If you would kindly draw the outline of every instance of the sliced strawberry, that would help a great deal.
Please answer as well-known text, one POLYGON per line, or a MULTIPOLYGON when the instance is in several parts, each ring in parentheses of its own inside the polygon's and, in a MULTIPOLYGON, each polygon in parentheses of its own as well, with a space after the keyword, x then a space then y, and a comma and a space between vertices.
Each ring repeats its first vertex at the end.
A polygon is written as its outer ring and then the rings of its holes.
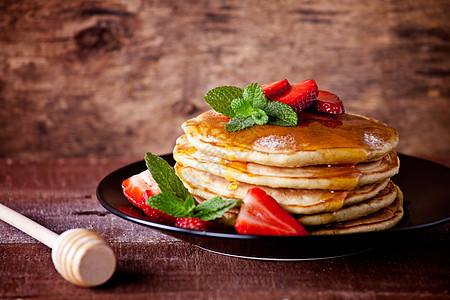
POLYGON ((177 227, 189 229, 204 231, 208 230, 212 225, 212 223, 208 221, 201 220, 197 218, 177 218, 175 222, 175 226, 177 227))
POLYGON ((332 114, 341 114, 345 112, 344 108, 343 103, 338 96, 332 93, 325 91, 319 91, 318 96, 316 100, 311 106, 311 109, 315 111, 332 114))
POLYGON ((274 101, 280 101, 291 106, 294 110, 298 113, 305 108, 309 106, 312 102, 316 100, 318 93, 318 87, 315 81, 311 79, 312 80, 306 80, 298 83, 292 84, 291 89, 288 93, 281 97, 274 99, 274 101))
POLYGON ((259 188, 250 188, 243 200, 245 202, 241 207, 235 223, 235 228, 240 234, 263 235, 273 235, 277 236, 286 235, 307 235, 308 233, 300 223, 291 215, 280 206, 274 198, 269 195, 263 190, 259 188))
POLYGON ((287 79, 283 79, 283 80, 262 85, 262 89, 265 95, 268 100, 273 100, 279 97, 283 96, 290 91, 291 87, 291 86, 287 79))
POLYGON ((149 170, 146 170, 138 174, 134 175, 127 179, 123 181, 122 185, 123 193, 132 204, 141 209, 146 205, 145 200, 150 196, 157 194, 161 192, 156 182, 153 178, 149 170), (147 198, 142 197, 147 191, 147 198))
POLYGON ((146 203, 146 199, 154 195, 161 193, 158 185, 152 176, 149 170, 147 170, 135 175, 123 181, 122 186, 123 192, 127 199, 135 206, 143 210, 146 215, 154 222, 166 224, 175 224, 175 218, 158 210, 154 209, 146 203))

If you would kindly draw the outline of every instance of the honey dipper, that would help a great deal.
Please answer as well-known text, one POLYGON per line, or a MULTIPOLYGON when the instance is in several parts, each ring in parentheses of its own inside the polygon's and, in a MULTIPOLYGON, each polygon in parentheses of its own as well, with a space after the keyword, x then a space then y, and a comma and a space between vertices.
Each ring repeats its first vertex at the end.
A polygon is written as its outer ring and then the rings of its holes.
POLYGON ((70 282, 78 286, 85 287, 91 287, 100 285, 104 283, 111 277, 115 270, 116 264, 116 259, 113 251, 104 239, 97 233, 93 231, 81 228, 68 230, 59 235, 33 221, 0 203, 0 219, 6 222, 43 243, 52 249, 52 259, 56 269, 61 276, 70 282))

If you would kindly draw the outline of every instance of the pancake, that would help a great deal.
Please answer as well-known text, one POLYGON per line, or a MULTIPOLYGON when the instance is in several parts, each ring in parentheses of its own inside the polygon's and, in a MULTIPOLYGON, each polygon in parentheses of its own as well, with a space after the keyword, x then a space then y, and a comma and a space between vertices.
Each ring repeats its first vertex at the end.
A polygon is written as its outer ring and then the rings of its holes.
POLYGON ((313 214, 323 212, 332 212, 344 206, 355 204, 373 197, 386 187, 390 179, 377 183, 366 185, 350 191, 340 190, 331 190, 274 188, 266 186, 258 186, 241 182, 236 183, 237 189, 229 189, 230 182, 224 178, 204 171, 176 163, 175 170, 177 174, 182 180, 189 191, 193 195, 208 199, 217 196, 241 200, 243 199, 248 189, 255 187, 263 188, 269 195, 275 198, 282 207, 287 211, 294 214, 313 214))
POLYGON ((252 162, 264 165, 286 167, 295 167, 311 165, 333 164, 354 164, 362 162, 378 160, 394 149, 398 142, 398 135, 397 131, 381 122, 371 118, 353 114, 332 115, 302 112, 299 116, 298 127, 287 127, 271 125, 255 126, 236 132, 228 132, 224 127, 230 118, 211 110, 183 123, 182 127, 191 145, 205 154, 220 157, 226 160, 252 162))
POLYGON ((188 140, 184 134, 177 141, 173 154, 176 161, 185 166, 189 166, 227 179, 231 182, 238 181, 256 185, 268 186, 276 188, 319 189, 344 190, 351 190, 358 186, 379 182, 387 179, 398 173, 399 167, 399 162, 396 152, 392 151, 380 159, 374 162, 362 163, 355 165, 350 164, 309 166, 299 167, 279 167, 239 161, 231 161, 218 157, 210 155, 206 155, 190 145, 188 140))
POLYGON ((323 227, 311 228, 307 228, 310 235, 331 235, 346 234, 368 232, 381 231, 390 229, 398 224, 404 215, 403 204, 403 195, 400 189, 398 189, 397 197, 394 202, 390 205, 374 213, 358 219, 345 222, 332 224, 323 227))
POLYGON ((357 219, 376 212, 383 208, 392 204, 397 197, 397 189, 393 183, 389 182, 388 186, 377 194, 376 196, 368 200, 353 205, 347 206, 336 211, 312 215, 306 215, 298 216, 297 220, 305 226, 314 226, 347 221, 357 219))

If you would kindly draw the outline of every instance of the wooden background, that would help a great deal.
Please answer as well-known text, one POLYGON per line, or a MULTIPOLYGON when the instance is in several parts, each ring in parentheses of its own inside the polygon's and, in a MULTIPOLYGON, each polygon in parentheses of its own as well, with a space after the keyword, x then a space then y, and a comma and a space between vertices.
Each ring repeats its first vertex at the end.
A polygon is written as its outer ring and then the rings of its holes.
POLYGON ((253 82, 264 83, 286 78, 292 82, 315 78, 320 88, 334 92, 344 100, 348 112, 365 114, 382 120, 399 130, 401 139, 398 149, 402 153, 428 158, 450 166, 450 59, 450 0, 356 1, 237 0, 223 1, 178 1, 174 0, 122 1, 5 0, 0 3, 0 157, 15 158, 121 157, 131 159, 141 159, 146 151, 162 154, 171 152, 176 138, 181 134, 180 123, 209 108, 202 98, 208 90, 219 85, 244 86, 253 82))

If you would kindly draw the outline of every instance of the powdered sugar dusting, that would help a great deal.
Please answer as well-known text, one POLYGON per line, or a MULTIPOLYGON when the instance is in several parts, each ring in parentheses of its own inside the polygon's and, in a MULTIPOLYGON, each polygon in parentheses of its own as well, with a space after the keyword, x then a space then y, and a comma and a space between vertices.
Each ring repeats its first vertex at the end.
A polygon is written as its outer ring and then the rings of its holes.
POLYGON ((375 149, 379 149, 382 148, 385 142, 385 141, 384 137, 380 134, 373 132, 365 132, 363 138, 365 144, 370 147, 375 149))
POLYGON ((297 142, 295 136, 291 134, 283 135, 275 135, 271 134, 271 135, 264 136, 256 140, 254 144, 256 147, 270 150, 274 150, 291 149, 296 146, 297 142))

